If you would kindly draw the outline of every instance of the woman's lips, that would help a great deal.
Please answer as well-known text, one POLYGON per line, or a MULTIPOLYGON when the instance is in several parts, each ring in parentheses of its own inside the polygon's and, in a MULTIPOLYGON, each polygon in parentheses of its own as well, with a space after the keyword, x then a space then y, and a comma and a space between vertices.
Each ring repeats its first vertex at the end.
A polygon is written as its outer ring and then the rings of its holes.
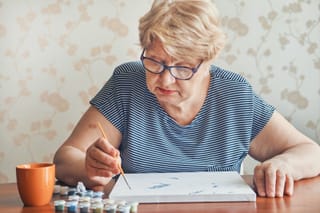
POLYGON ((158 88, 161 94, 167 95, 171 95, 172 94, 176 92, 173 90, 169 90, 161 88, 158 88))

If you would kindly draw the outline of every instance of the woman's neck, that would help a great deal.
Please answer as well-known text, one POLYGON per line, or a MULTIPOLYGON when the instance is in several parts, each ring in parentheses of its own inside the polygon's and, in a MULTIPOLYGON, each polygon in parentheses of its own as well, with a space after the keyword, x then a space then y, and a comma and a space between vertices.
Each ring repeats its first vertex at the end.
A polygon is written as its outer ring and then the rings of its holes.
POLYGON ((195 94, 188 99, 182 102, 178 105, 164 103, 160 103, 161 107, 166 111, 168 115, 174 119, 178 124, 183 126, 191 124, 191 123, 195 118, 200 111, 206 99, 208 93, 210 81, 210 77, 208 80, 199 91, 199 93, 195 94))

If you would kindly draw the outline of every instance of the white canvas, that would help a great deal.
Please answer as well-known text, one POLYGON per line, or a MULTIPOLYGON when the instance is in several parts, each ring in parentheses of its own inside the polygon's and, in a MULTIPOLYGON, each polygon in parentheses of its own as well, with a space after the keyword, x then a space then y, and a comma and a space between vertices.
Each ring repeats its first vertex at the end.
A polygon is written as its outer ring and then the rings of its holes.
POLYGON ((110 199, 131 201, 135 201, 140 203, 185 202, 228 202, 251 201, 256 201, 256 195, 249 185, 246 184, 240 175, 236 172, 182 172, 180 173, 150 173, 130 174, 126 174, 126 177, 132 189, 128 188, 122 176, 120 176, 109 196, 110 199))

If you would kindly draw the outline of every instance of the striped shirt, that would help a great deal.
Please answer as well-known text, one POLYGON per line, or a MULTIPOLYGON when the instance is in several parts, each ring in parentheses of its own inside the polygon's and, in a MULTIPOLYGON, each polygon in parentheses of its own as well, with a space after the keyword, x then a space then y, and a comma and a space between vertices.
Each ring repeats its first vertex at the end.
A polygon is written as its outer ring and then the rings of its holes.
POLYGON ((274 107, 268 104, 254 93, 250 84, 240 75, 212 65, 210 71, 211 77, 209 91, 204 104, 192 122, 188 125, 182 126, 176 123, 164 110, 159 104, 156 98, 148 89, 146 85, 145 70, 140 62, 130 62, 121 65, 116 68, 112 76, 98 93, 90 102, 94 106, 122 133, 122 139, 120 149, 123 169, 128 173, 163 172, 219 171, 239 171, 242 161, 248 153, 251 140, 257 135, 269 120, 273 113, 274 107))

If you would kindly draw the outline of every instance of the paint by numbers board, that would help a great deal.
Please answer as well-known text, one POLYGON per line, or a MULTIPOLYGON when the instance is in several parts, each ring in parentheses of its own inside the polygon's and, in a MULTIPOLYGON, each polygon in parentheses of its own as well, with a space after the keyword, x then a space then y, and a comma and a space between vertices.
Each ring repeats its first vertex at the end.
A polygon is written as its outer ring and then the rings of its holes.
POLYGON ((130 190, 121 175, 109 195, 109 199, 120 200, 125 200, 129 202, 133 201, 141 203, 164 203, 187 202, 256 202, 256 194, 252 189, 242 178, 239 173, 231 171, 233 172, 189 172, 167 173, 129 173, 125 174, 131 188, 130 190))

